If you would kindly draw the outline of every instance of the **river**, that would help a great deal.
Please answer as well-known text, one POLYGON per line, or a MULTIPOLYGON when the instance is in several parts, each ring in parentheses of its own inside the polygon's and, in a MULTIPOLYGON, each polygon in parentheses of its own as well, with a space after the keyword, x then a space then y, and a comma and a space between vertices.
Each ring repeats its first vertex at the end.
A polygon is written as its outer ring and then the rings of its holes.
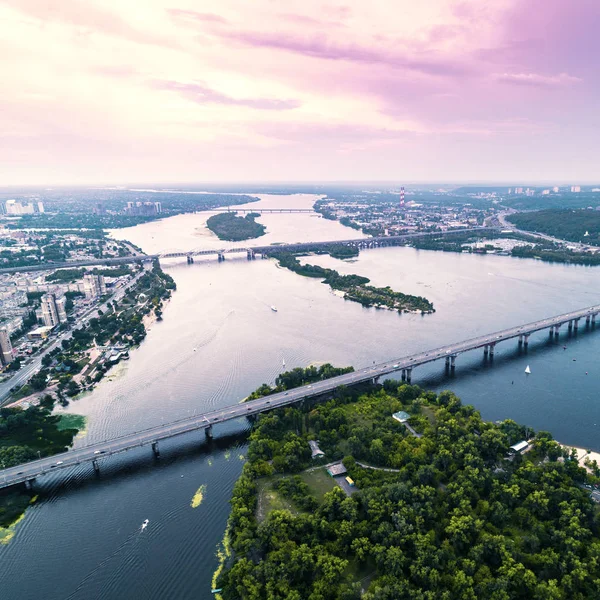
MULTIPOLYGON (((228 259, 220 264, 213 256, 190 265, 177 261, 162 265, 179 286, 164 311, 164 321, 152 325, 143 344, 91 393, 71 403, 68 410, 88 416, 88 432, 75 443, 86 444, 238 401, 263 382, 272 382, 286 362, 286 368, 324 362, 359 367, 524 322, 598 303, 600 280, 596 269, 493 256, 467 255, 396 248, 364 250, 356 260, 341 261, 325 256, 310 257, 310 262, 370 277, 373 284, 425 296, 434 302, 436 314, 420 316, 366 308, 333 295, 328 286, 278 267, 273 260, 228 259)), ((42 479, 37 485, 39 498, 16 528, 14 539, 0 549, 1 600, 121 599, 210 599, 210 580, 217 565, 216 550, 227 522, 231 489, 241 470, 245 456, 247 423, 242 420, 215 428, 215 441, 208 447, 201 432, 161 443, 161 459, 154 459, 148 447, 103 460, 98 478, 89 466, 42 479), (191 507, 192 497, 203 485, 203 500, 197 508, 191 507), (150 525, 142 532, 139 527, 146 518, 150 525)), ((597 400, 600 334, 582 329, 578 336, 550 342, 546 333, 533 335, 527 355, 519 352, 515 341, 499 344, 493 364, 486 363, 477 351, 458 357, 455 377, 445 377, 442 362, 420 367, 413 372, 413 382, 435 390, 449 388, 491 420, 510 418, 539 429, 548 429, 560 441, 599 450, 600 406, 597 400), (523 373, 529 363, 532 375, 523 373)), ((204 228, 207 214, 183 215, 112 233, 149 251, 227 247, 204 228)), ((267 232, 256 244, 351 238, 360 234, 337 223, 307 214, 262 215, 267 232)), ((261 206, 311 207, 316 196, 261 196, 261 206)))

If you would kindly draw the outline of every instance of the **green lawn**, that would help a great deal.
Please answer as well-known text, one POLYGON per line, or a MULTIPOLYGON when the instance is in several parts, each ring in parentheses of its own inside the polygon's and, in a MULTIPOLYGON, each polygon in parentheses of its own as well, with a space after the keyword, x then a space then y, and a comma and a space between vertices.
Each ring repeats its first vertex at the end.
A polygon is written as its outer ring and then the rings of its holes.
POLYGON ((276 476, 262 479, 257 482, 257 495, 258 499, 257 506, 257 520, 260 522, 264 520, 268 513, 274 510, 286 510, 295 515, 298 514, 298 510, 294 507, 292 503, 283 498, 273 487, 273 483, 281 478, 276 476))
POLYGON ((301 473, 300 476, 309 487, 319 503, 323 501, 325 494, 333 489, 337 485, 332 477, 329 476, 325 468, 321 468, 312 471, 301 473))

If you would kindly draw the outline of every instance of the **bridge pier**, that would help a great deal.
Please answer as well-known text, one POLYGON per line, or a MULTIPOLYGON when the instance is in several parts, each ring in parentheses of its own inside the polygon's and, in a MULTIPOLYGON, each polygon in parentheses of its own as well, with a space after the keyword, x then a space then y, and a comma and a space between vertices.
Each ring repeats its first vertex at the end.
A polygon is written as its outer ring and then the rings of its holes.
POLYGON ((205 429, 205 436, 207 440, 209 440, 213 439, 212 425, 210 425, 206 428, 205 429))
POLYGON ((411 382, 412 367, 406 369, 406 380, 409 385, 411 382))
POLYGON ((526 348, 528 347, 529 339, 530 334, 525 334, 523 337, 523 342, 524 348, 526 348))
POLYGON ((98 473, 100 472, 100 468, 97 459, 94 459, 92 462, 93 467, 95 472, 98 473))
POLYGON ((575 332, 579 331, 578 330, 578 326, 579 318, 573 320, 573 327, 575 332))
POLYGON ((249 249, 248 251, 247 249, 247 259, 250 260, 254 260, 255 258, 255 254, 253 250, 249 249))
POLYGON ((224 253, 220 252, 218 252, 218 261, 221 262, 225 260, 225 256, 224 253))
POLYGON ((587 315, 586 318, 586 322, 585 320, 586 326, 588 326, 590 325, 590 315, 587 315))
POLYGON ((486 344, 484 347, 484 358, 487 358, 489 353, 489 345, 486 344))
POLYGON ((573 329, 573 322, 571 319, 568 323, 568 333, 571 334, 573 329))
POLYGON ((35 479, 25 480, 25 487, 27 490, 31 490, 35 481, 35 479))
POLYGON ((450 358, 450 369, 452 373, 455 371, 455 363, 456 355, 451 355, 450 358))
POLYGON ((495 343, 490 343, 489 346, 489 352, 490 358, 493 358, 494 355, 495 343))
POLYGON ((156 441, 152 443, 152 450, 156 459, 160 457, 160 453, 159 446, 157 441, 156 441))
POLYGON ((188 255, 186 258, 187 260, 187 264, 193 264, 194 262, 194 260, 192 256, 188 255))
POLYGON ((450 358, 451 357, 447 356, 445 358, 445 370, 448 371, 450 366, 450 358))
POLYGON ((594 326, 595 326, 596 322, 596 314, 592 314, 591 317, 591 325, 594 326))

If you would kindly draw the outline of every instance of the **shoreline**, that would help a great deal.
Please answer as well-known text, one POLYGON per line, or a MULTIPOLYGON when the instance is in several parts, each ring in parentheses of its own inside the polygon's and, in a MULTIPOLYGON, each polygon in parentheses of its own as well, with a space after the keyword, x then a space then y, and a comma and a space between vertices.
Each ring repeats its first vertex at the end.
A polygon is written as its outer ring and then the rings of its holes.
POLYGON ((593 473, 591 469, 587 467, 584 463, 587 458, 592 462, 596 461, 597 464, 600 468, 600 452, 596 452, 592 450, 586 449, 579 447, 563 444, 559 442, 560 447, 569 451, 574 450, 577 452, 578 462, 579 466, 585 469, 589 473, 593 473))

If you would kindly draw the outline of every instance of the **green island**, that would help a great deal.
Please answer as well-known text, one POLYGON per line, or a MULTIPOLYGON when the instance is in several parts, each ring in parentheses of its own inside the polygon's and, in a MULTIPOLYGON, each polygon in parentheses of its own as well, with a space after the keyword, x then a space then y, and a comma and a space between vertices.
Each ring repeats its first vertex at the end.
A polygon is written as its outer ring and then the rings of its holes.
POLYGON ((315 265, 306 264, 304 265, 299 262, 296 254, 285 252, 270 252, 271 256, 277 259, 280 265, 300 275, 308 277, 320 278, 334 290, 343 292, 344 299, 355 301, 366 307, 388 308, 400 312, 421 312, 421 314, 429 314, 435 312, 433 304, 424 297, 404 294, 393 290, 389 287, 381 288, 368 285, 370 279, 357 275, 342 275, 334 270, 315 265))
POLYGON ((543 233, 558 238, 591 245, 600 245, 600 211, 587 209, 549 209, 532 212, 519 213, 508 215, 507 219, 517 227, 524 230, 543 233))
POLYGON ((256 238, 265 234, 266 228, 265 226, 255 221, 256 217, 261 216, 257 213, 249 213, 242 217, 236 216, 236 212, 226 212, 211 216, 206 223, 207 227, 217 235, 219 239, 230 241, 239 241, 256 238))
POLYGON ((581 600, 600 597, 600 520, 588 488, 599 484, 597 464, 591 476, 577 464, 576 453, 563 449, 548 432, 535 432, 510 420, 496 423, 485 422, 472 406, 464 406, 452 392, 433 393, 389 379, 382 385, 366 385, 337 391, 332 399, 306 406, 281 409, 259 416, 251 433, 247 462, 233 491, 222 561, 212 582, 222 600, 473 600, 581 600), (510 446, 524 439, 531 443, 526 453, 510 452, 510 446), (335 478, 326 473, 335 460, 347 472, 335 478), (324 456, 312 459, 309 441, 316 441, 324 456))
MULTIPOLYGON (((39 406, 31 406, 27 409, 17 408, 0 408, 0 465, 5 469, 41 457, 48 456, 66 451, 79 431, 85 424, 85 418, 78 415, 53 415, 54 399, 47 394, 41 400, 39 406)), ((21 517, 34 498, 32 494, 19 488, 0 491, 0 543, 7 543, 14 533, 14 525, 21 517)))

